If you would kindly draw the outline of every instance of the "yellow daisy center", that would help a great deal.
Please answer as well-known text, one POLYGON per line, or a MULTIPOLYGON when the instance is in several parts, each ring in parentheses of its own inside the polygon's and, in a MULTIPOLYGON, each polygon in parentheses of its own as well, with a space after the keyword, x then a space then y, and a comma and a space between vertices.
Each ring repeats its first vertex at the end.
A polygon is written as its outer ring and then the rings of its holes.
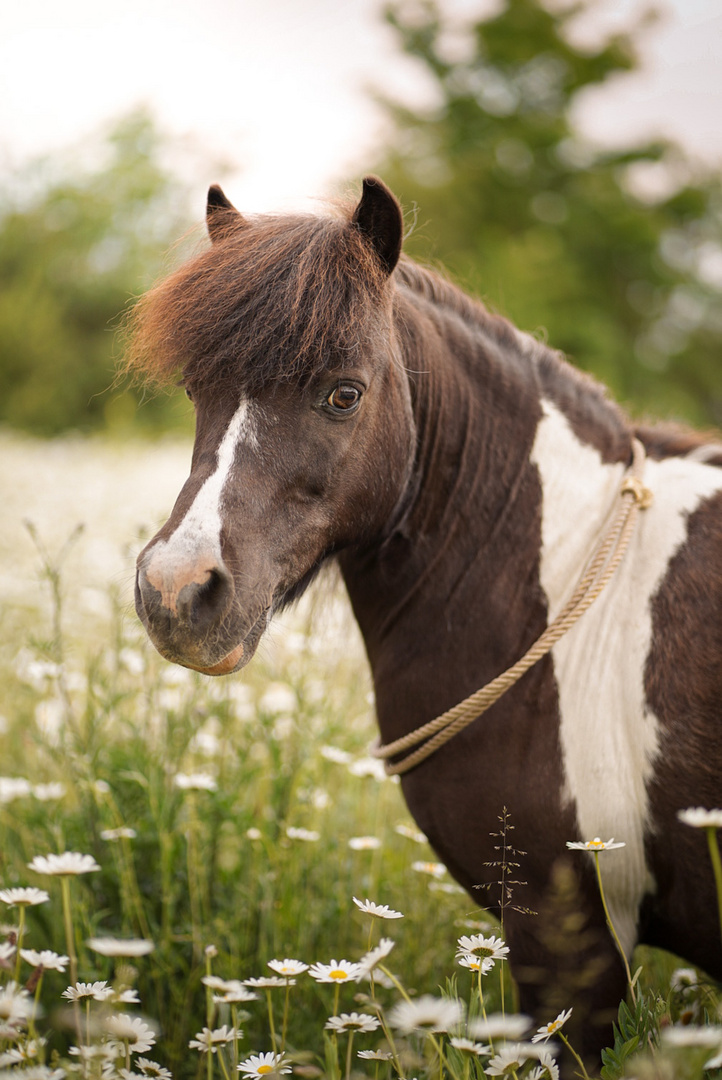
POLYGON ((348 976, 347 972, 341 969, 335 969, 329 972, 329 977, 333 979, 340 980, 346 979, 348 976))
POLYGON ((273 1071, 273 1066, 266 1064, 259 1066, 257 1070, 257 1074, 265 1074, 269 1073, 273 1071))

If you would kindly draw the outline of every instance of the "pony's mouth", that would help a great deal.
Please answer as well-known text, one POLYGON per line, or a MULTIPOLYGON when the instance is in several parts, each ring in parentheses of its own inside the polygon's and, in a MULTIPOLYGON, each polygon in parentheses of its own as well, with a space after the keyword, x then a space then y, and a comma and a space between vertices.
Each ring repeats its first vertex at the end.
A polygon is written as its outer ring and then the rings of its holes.
POLYGON ((232 673, 236 668, 241 666, 245 650, 244 642, 241 642, 233 649, 219 662, 209 667, 204 667, 188 664, 187 666, 203 674, 211 676, 217 676, 226 675, 232 673))
POLYGON ((233 673, 246 665, 254 655, 257 646, 268 622, 270 609, 265 609, 259 616, 245 637, 216 663, 208 665, 201 665, 185 659, 177 661, 186 667, 208 676, 224 676, 233 673))

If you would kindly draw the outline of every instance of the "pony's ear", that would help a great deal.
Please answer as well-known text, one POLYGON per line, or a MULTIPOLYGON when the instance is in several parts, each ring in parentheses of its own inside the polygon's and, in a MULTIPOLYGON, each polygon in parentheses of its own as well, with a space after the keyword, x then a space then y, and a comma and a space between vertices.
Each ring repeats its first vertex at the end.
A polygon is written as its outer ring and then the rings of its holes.
POLYGON ((362 197, 353 214, 352 221, 370 242, 387 273, 391 274, 400 256, 403 237, 403 220, 401 208, 397 200, 390 190, 377 177, 369 176, 363 180, 362 197))
POLYGON ((214 184, 209 189, 207 198, 206 217, 207 228, 212 243, 243 225, 244 219, 240 213, 227 198, 219 185, 214 184))

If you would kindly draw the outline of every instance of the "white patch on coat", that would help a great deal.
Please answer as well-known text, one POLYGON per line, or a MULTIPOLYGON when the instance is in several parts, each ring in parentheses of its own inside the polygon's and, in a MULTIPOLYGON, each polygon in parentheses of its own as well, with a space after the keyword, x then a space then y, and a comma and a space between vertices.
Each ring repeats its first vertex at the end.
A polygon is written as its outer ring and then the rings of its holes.
POLYGON ((172 582, 183 576, 187 567, 199 559, 209 564, 208 569, 221 563, 222 500, 224 489, 234 463, 238 447, 244 444, 252 449, 258 449, 257 426, 254 413, 257 407, 242 399, 217 448, 215 470, 202 484, 184 517, 170 537, 157 543, 150 551, 147 572, 149 580, 153 580, 152 575, 160 573, 172 592, 172 582))
MULTIPOLYGON (((687 538, 687 517, 707 497, 722 489, 722 469, 680 457, 645 463, 644 482, 653 491, 653 506, 639 513, 630 544, 620 566, 602 594, 552 650, 560 704, 565 801, 574 803, 581 839, 623 840, 627 847, 600 855, 605 890, 616 930, 628 955, 636 942, 639 905, 645 893, 655 888, 644 858, 644 834, 649 825, 647 788, 659 745, 659 721, 645 701, 644 670, 652 639, 651 601, 666 574, 670 560, 687 538)), ((537 428, 531 459, 538 467, 542 488, 542 545, 540 575, 551 622, 573 592, 587 562, 616 511, 616 498, 625 468, 622 464, 604 464, 598 451, 577 438, 564 414, 553 404, 543 400, 543 416, 537 428)))

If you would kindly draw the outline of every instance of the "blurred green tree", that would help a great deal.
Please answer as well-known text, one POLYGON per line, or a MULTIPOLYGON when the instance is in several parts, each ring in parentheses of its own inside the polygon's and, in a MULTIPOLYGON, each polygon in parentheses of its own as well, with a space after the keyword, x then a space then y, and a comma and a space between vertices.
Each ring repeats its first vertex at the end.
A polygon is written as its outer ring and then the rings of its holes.
POLYGON ((429 106, 414 109, 382 97, 396 130, 377 168, 406 205, 418 203, 418 219, 405 248, 415 258, 440 260, 460 283, 527 331, 543 327, 550 343, 609 385, 613 393, 636 413, 687 419, 699 424, 722 424, 722 310, 722 243, 720 182, 696 170, 676 145, 657 142, 610 151, 592 147, 575 128, 571 111, 581 91, 638 66, 635 42, 644 24, 591 48, 574 41, 573 25, 587 4, 552 5, 541 0, 507 0, 495 15, 461 24, 431 0, 392 3, 385 11, 405 53, 419 62, 432 92, 429 106))
POLYGON ((124 431, 132 424, 148 431, 189 424, 184 396, 159 394, 137 409, 142 390, 115 382, 116 339, 114 331, 130 298, 145 289, 159 272, 169 245, 187 230, 191 219, 185 191, 161 165, 163 141, 147 112, 136 111, 118 121, 100 139, 95 138, 71 157, 61 155, 35 162, 0 191, 0 421, 39 435, 51 435, 69 428, 88 431, 102 427, 124 431))

